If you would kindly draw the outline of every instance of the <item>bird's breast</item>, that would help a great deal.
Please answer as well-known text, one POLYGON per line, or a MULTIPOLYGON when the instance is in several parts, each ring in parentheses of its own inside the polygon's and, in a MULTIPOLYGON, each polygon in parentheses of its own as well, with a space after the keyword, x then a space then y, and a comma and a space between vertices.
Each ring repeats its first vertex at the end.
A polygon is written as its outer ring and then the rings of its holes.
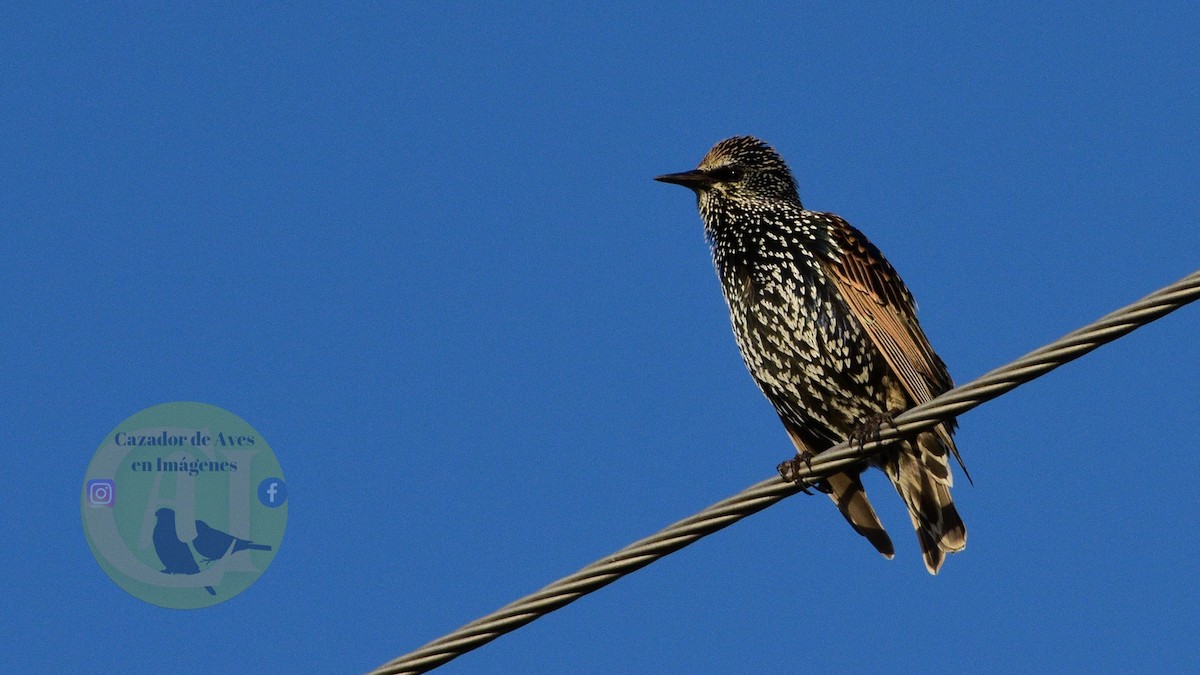
POLYGON ((785 265, 762 259, 755 264, 731 265, 722 270, 721 276, 736 341, 747 367, 755 381, 780 412, 807 426, 813 424, 846 434, 866 415, 886 409, 886 390, 875 386, 877 377, 885 371, 879 355, 860 325, 853 320, 829 279, 824 276, 819 265, 804 258, 785 265))

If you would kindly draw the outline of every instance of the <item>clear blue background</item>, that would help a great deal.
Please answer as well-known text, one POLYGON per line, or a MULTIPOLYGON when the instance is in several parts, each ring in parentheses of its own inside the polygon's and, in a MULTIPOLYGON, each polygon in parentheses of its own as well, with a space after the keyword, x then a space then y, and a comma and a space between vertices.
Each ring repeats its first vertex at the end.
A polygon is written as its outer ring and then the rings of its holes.
MULTIPOLYGON (((4 665, 27 671, 180 673, 265 667, 276 672, 364 672, 770 475, 793 449, 738 358, 691 194, 650 177, 693 167, 716 139, 749 132, 774 144, 793 165, 807 207, 837 212, 873 237, 919 297, 924 328, 961 383, 1200 268, 1200 12, 1193 3, 997 4, 990 8, 784 3, 573 6, 189 6, 78 7, 35 3, 0 15, 0 219, 3 397, 4 665), (94 563, 79 524, 79 495, 88 458, 109 430, 142 407, 173 400, 206 401, 246 418, 276 450, 289 482, 289 530, 271 569, 243 595, 205 611, 166 611, 126 595, 94 563)), ((1200 308, 1190 307, 961 418, 960 446, 977 482, 955 488, 971 542, 935 579, 925 572, 898 499, 877 473, 867 483, 899 549, 888 563, 849 529, 824 497, 794 497, 447 665, 445 673, 1198 669, 1196 431, 1200 408, 1200 308)))

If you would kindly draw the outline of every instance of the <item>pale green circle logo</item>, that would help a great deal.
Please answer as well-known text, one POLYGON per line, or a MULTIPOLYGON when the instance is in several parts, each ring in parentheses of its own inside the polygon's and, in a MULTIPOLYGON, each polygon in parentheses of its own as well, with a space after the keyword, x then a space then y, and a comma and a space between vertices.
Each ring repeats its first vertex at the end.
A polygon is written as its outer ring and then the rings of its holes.
POLYGON ((280 549, 287 518, 287 488, 278 460, 262 436, 244 420, 225 410, 204 403, 180 402, 152 406, 128 418, 107 435, 95 453, 84 478, 81 507, 84 530, 93 555, 110 578, 130 594, 152 604, 168 608, 189 609, 207 607, 235 597, 260 577, 280 549))

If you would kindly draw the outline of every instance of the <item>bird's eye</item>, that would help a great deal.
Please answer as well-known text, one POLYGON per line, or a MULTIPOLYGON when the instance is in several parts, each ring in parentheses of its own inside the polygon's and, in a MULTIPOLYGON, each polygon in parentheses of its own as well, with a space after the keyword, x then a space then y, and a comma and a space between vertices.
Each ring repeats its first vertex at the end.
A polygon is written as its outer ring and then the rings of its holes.
POLYGON ((744 174, 741 168, 734 166, 721 166, 710 171, 710 176, 714 179, 721 182, 733 182, 741 180, 744 174))

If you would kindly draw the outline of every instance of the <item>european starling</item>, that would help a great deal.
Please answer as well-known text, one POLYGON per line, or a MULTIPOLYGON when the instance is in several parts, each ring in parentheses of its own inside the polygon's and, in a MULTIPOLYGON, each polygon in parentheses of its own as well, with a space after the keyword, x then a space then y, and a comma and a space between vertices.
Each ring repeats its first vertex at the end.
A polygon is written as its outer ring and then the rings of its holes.
MULTIPOLYGON (((735 339, 751 375, 778 413, 801 459, 809 458, 848 438, 863 439, 897 412, 929 400, 954 386, 943 362, 932 349, 917 320, 913 298, 896 271, 864 235, 835 214, 807 211, 802 205, 793 175, 776 150, 754 137, 740 136, 717 142, 694 171, 659 176, 655 179, 693 189, 730 313, 735 339)), ((886 474, 907 506, 929 572, 936 575, 946 555, 965 548, 966 530, 951 499, 950 453, 959 458, 952 436, 956 425, 952 420, 898 443, 870 461, 886 474)), ((815 487, 829 495, 848 522, 887 558, 893 558, 894 548, 864 492, 860 476, 866 465, 822 479, 815 487)))

